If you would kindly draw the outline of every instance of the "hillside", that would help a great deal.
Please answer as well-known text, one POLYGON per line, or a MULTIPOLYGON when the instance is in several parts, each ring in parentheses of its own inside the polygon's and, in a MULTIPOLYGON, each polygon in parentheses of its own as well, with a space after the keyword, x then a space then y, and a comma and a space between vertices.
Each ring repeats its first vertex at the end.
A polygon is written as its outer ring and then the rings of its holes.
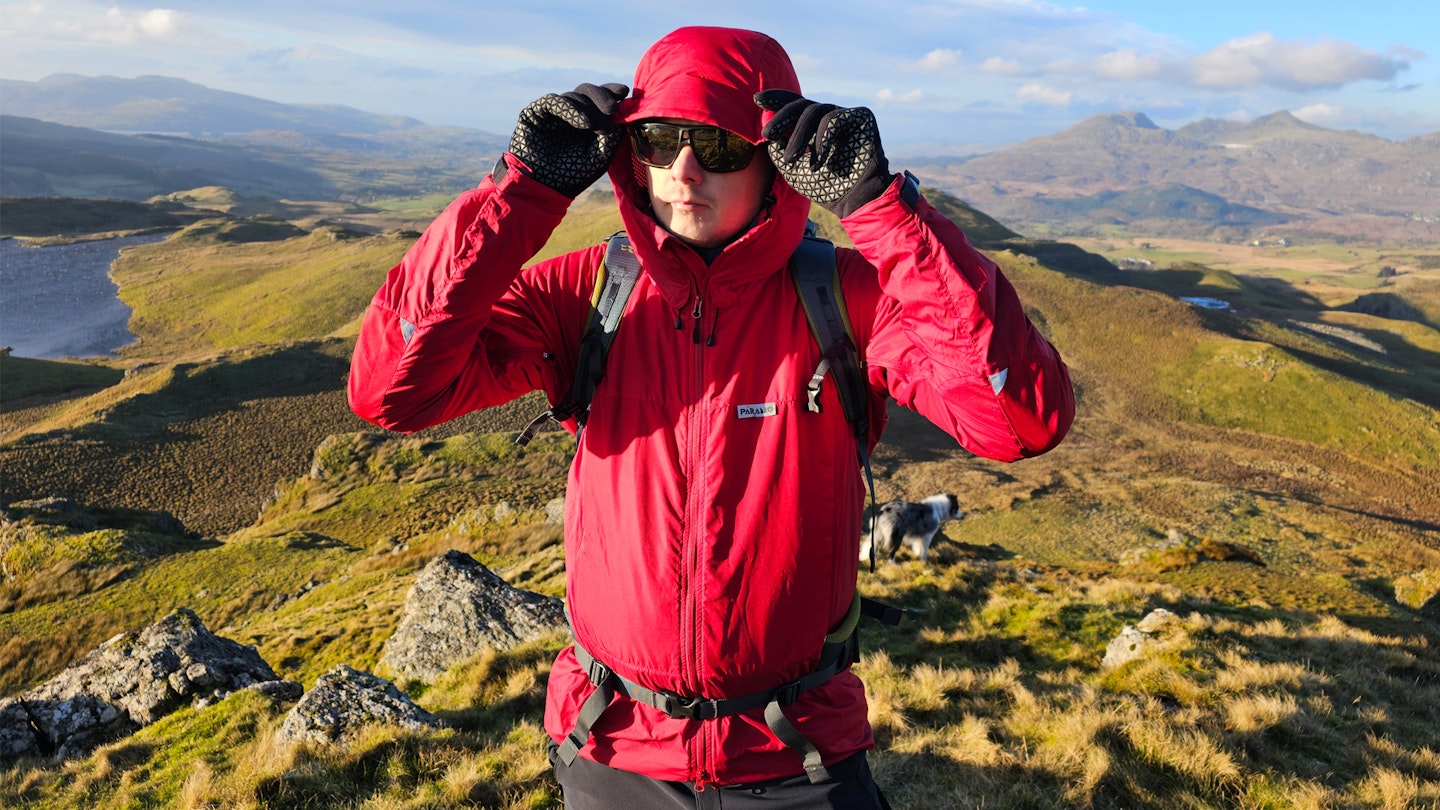
MULTIPOLYGON (((896 807, 1125 808, 1322 806, 1404 808, 1440 803, 1440 601, 1440 381, 1427 371, 1440 365, 1440 254, 1432 250, 1318 257, 1272 254, 1300 269, 1215 269, 1166 242, 1147 243, 1148 269, 1115 269, 1131 245, 1072 246, 1030 239, 958 200, 926 190, 1004 268, 1036 324, 1066 357, 1078 389, 1073 434, 1052 454, 1008 465, 977 459, 898 406, 874 459, 878 499, 957 492, 968 516, 946 528, 929 567, 908 559, 862 575, 862 592, 913 611, 901 628, 866 629, 862 662, 878 744, 873 767, 896 807), (1105 664, 1109 641, 1160 608, 1171 613, 1148 655, 1123 665, 1105 664), (1361 296, 1389 293, 1409 309, 1355 311, 1361 296), (1179 297, 1224 297, 1230 310, 1200 310, 1179 297)), ((559 596, 564 565, 559 528, 547 521, 574 443, 555 431, 521 451, 509 436, 540 409, 533 398, 412 437, 379 434, 348 413, 342 394, 350 337, 375 285, 411 238, 395 232, 357 234, 238 213, 130 252, 114 272, 142 340, 108 364, 4 362, 5 387, 24 379, 24 396, 0 400, 5 525, 0 530, 0 695, 39 683, 102 641, 188 606, 214 631, 254 647, 279 673, 309 687, 337 662, 374 671, 417 571, 448 548, 468 552, 517 586, 559 596), (75 507, 37 501, 67 496, 75 507)), ((86 806, 559 807, 539 730, 545 677, 563 638, 550 638, 504 653, 482 653, 432 681, 396 679, 397 685, 452 727, 425 734, 376 727, 347 746, 285 745, 274 740, 288 706, 251 692, 188 707, 72 763, 0 762, 0 805, 37 808, 86 806)), ((595 242, 617 228, 613 204, 597 191, 577 202, 540 257, 595 242)), ((820 231, 835 236, 837 223, 818 211, 820 231)), ((216 189, 195 196, 240 204, 216 189)))
POLYGON ((442 191, 452 195, 475 184, 489 170, 505 142, 483 133, 442 128, 418 127, 369 135, 320 136, 272 129, 219 139, 150 134, 123 135, 6 114, 0 116, 0 137, 6 146, 0 154, 0 196, 107 198, 139 201, 201 187, 220 186, 258 199, 281 200, 365 201, 383 197, 414 196, 442 191))
POLYGON ((452 127, 432 127, 407 117, 377 114, 335 105, 292 105, 215 89, 165 76, 93 77, 60 74, 37 81, 0 80, 5 106, 2 134, 7 147, 0 155, 0 196, 116 197, 135 201, 203 186, 223 186, 254 197, 297 200, 361 200, 442 192, 451 194, 473 185, 492 165, 507 143, 508 136, 452 127))
MULTIPOLYGON (((1104 236, 1125 233, 1241 242, 1258 237, 1373 239, 1416 244, 1440 242, 1440 188, 1434 167, 1440 165, 1440 132, 1395 143, 1369 134, 1313 126, 1282 110, 1247 122, 1206 119, 1167 131, 1141 112, 1098 114, 1060 132, 960 159, 944 144, 894 164, 913 171, 925 181, 1036 237, 1104 236)), ((131 78, 56 75, 37 82, 4 81, 6 114, 26 117, 6 124, 6 150, 0 154, 0 195, 114 197, 137 200, 211 184, 270 199, 373 201, 380 198, 455 192, 475 184, 507 145, 507 135, 423 124, 412 119, 337 107, 288 105, 159 76, 131 78), (36 140, 34 119, 91 130, 164 133, 115 142, 113 134, 49 129, 36 140)))
POLYGON ((294 130, 320 134, 376 133, 418 126, 420 121, 400 116, 379 115, 337 105, 288 105, 241 94, 212 89, 183 79, 160 76, 124 78, 110 76, 90 77, 71 74, 54 74, 38 81, 0 80, 8 114, 46 120, 67 125, 112 131, 186 134, 251 132, 257 130, 294 130))
POLYGON ((1394 142, 1362 133, 1325 129, 1280 112, 1244 123, 1206 119, 1172 131, 1161 128, 1142 113, 1096 115, 1061 132, 1033 139, 961 162, 940 162, 914 168, 923 179, 1016 226, 1043 224, 1059 233, 1099 235, 1106 226, 1122 225, 1139 234, 1243 237, 1250 233, 1334 236, 1434 242, 1440 239, 1440 189, 1433 167, 1440 166, 1440 141, 1430 135, 1394 142), (1152 212, 1105 205, 1116 196, 1149 188, 1180 188, 1264 213, 1237 221, 1217 221, 1209 205, 1181 206, 1158 217, 1152 212))

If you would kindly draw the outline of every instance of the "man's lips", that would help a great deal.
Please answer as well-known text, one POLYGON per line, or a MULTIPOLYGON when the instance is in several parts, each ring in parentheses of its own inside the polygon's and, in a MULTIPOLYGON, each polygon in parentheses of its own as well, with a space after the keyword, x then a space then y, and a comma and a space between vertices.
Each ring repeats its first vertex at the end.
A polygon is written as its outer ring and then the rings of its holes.
POLYGON ((674 208, 682 210, 698 210, 709 207, 707 203, 701 200, 700 199, 684 199, 671 201, 670 205, 674 208))

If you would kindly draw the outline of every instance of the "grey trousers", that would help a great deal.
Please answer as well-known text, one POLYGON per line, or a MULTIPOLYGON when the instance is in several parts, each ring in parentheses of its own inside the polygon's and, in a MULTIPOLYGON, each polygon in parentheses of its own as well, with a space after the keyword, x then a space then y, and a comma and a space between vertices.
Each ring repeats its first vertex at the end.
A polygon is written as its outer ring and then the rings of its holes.
POLYGON ((708 785, 698 792, 693 783, 660 781, 638 774, 611 768, 579 757, 569 767, 560 761, 553 743, 550 747, 550 760, 563 791, 565 810, 891 810, 872 777, 864 751, 828 767, 833 781, 815 785, 803 774, 792 778, 726 786, 708 785))

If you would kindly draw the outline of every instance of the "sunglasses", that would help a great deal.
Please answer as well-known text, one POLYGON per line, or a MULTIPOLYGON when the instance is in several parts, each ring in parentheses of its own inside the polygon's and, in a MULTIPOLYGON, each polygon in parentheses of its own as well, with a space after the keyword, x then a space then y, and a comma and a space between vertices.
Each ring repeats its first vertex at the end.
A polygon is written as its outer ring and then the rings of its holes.
POLYGON ((719 127, 705 125, 693 126, 654 122, 645 122, 631 125, 630 130, 636 156, 646 165, 658 168, 668 168, 675 162, 683 146, 690 146, 701 167, 709 172, 726 173, 738 171, 747 167, 758 147, 737 134, 719 127))

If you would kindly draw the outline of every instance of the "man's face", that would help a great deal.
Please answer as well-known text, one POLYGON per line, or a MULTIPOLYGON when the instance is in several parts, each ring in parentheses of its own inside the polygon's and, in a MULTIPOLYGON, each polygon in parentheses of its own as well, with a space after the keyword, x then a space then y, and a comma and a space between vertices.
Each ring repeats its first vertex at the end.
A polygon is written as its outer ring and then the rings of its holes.
MULTIPOLYGON (((646 166, 652 210, 657 220, 669 232, 688 244, 698 247, 716 247, 726 244, 749 226, 758 214, 773 181, 773 170, 763 149, 756 149, 747 167, 734 172, 714 172, 706 170, 697 159, 693 148, 687 144, 681 147, 678 155, 669 167, 646 166)), ((702 125, 681 119, 661 119, 666 123, 702 125)))

